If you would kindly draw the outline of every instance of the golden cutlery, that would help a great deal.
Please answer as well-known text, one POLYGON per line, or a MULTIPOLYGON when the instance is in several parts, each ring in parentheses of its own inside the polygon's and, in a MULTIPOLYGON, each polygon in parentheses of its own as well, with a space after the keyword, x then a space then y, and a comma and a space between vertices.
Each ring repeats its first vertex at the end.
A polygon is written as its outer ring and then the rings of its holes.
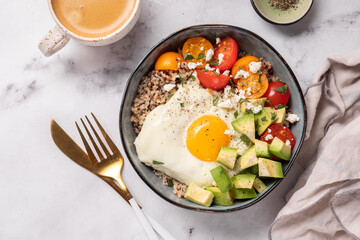
POLYGON ((51 121, 51 131, 52 137, 55 143, 63 153, 75 162, 90 171, 104 180, 126 200, 133 208, 137 216, 144 227, 150 239, 158 239, 152 228, 149 225, 148 220, 159 235, 166 239, 176 239, 153 218, 149 214, 144 211, 146 218, 145 218, 143 213, 127 188, 120 175, 123 164, 123 158, 119 150, 107 134, 94 115, 92 114, 96 124, 97 125, 109 148, 108 150, 97 132, 86 115, 85 117, 92 131, 99 143, 105 155, 102 154, 100 149, 83 120, 84 119, 80 119, 100 161, 98 161, 89 144, 77 123, 76 124, 87 151, 88 155, 76 144, 54 120, 51 121), (109 150, 110 149, 112 153, 109 150))

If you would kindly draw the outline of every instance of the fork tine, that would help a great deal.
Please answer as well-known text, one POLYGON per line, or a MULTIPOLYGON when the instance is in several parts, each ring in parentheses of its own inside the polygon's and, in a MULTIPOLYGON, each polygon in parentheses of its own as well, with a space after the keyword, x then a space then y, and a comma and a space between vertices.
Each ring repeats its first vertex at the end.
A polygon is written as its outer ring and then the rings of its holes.
POLYGON ((93 138, 84 122, 82 118, 80 118, 81 121, 92 143, 93 147, 94 147, 96 152, 97 152, 97 154, 101 161, 105 159, 104 158, 101 152, 93 138))
POLYGON ((97 132, 90 121, 89 120, 87 116, 85 116, 86 119, 92 130, 101 146, 101 147, 103 150, 106 156, 109 157, 111 155, 108 150, 104 144, 102 140, 99 136, 97 132))
POLYGON ((93 113, 91 113, 91 114, 95 121, 97 125, 105 139, 113 153, 120 153, 119 149, 116 146, 105 131, 93 113))
POLYGON ((97 162, 96 158, 90 147, 83 134, 76 121, 75 122, 76 126, 79 133, 81 137, 83 143, 85 147, 89 157, 90 162, 93 164, 97 162))

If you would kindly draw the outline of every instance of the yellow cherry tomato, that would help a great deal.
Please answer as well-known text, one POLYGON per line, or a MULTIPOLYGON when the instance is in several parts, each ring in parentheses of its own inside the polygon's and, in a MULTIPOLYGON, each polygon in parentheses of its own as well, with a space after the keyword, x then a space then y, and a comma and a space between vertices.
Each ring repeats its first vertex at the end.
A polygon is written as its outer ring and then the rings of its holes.
POLYGON ((198 63, 196 68, 204 68, 206 64, 206 52, 210 49, 214 52, 214 48, 212 44, 206 39, 202 37, 195 37, 193 38, 189 38, 184 44, 182 49, 182 53, 184 58, 186 62, 191 62, 198 63))
POLYGON ((179 54, 175 52, 167 52, 163 54, 157 59, 155 66, 155 70, 179 70, 178 63, 184 61, 183 57, 179 54))

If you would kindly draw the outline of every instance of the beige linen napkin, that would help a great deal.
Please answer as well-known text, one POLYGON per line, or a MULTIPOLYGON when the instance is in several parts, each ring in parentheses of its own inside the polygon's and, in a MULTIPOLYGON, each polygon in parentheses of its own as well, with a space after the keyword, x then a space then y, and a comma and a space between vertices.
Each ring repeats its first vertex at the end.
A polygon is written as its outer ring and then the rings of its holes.
POLYGON ((296 161, 302 165, 306 170, 300 178, 294 188, 288 195, 289 201, 279 213, 269 231, 269 239, 279 240, 300 239, 360 239, 360 97, 360 49, 350 54, 328 58, 327 64, 317 75, 313 84, 306 93, 305 98, 308 109, 308 118, 306 136, 302 149, 296 161))

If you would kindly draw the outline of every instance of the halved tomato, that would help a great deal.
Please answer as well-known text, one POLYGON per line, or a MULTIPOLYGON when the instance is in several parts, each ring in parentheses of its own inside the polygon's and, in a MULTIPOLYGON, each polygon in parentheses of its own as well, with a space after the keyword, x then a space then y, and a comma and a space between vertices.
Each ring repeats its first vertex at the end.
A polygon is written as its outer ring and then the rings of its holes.
POLYGON ((219 74, 213 71, 204 71, 197 69, 197 75, 201 84, 205 87, 208 88, 215 90, 219 90, 225 87, 230 81, 230 77, 228 76, 219 74))
POLYGON ((281 124, 274 124, 270 126, 267 129, 260 138, 261 141, 264 141, 268 143, 269 144, 271 144, 273 140, 273 138, 277 137, 278 138, 285 143, 287 142, 285 141, 290 141, 291 146, 291 150, 293 150, 295 146, 295 138, 293 134, 290 129, 281 124), (267 136, 271 135, 272 137, 271 139, 267 136))
POLYGON ((232 67, 235 63, 237 58, 238 50, 238 46, 235 40, 230 37, 228 37, 220 41, 215 47, 214 58, 214 62, 215 62, 219 63, 214 67, 218 68, 221 72, 231 69, 232 67), (222 54, 222 58, 221 58, 219 58, 219 54, 222 54), (220 60, 220 59, 221 59, 221 63, 220 60))
MULTIPOLYGON (((249 64, 252 62, 257 62, 260 60, 257 57, 253 56, 246 56, 244 57, 243 57, 238 60, 237 60, 232 69, 231 74, 235 77, 237 72, 242 69, 243 70, 248 72, 251 73, 250 71, 249 64)), ((261 72, 263 69, 263 65, 261 68, 261 72)), ((235 79, 234 79, 235 81, 237 80, 235 79)))
MULTIPOLYGON (((289 90, 285 83, 279 82, 270 82, 267 90, 263 96, 265 97, 271 102, 275 109, 277 109, 279 104, 286 106, 288 102, 289 98, 289 90)), ((270 106, 270 104, 266 102, 266 106, 270 106)))
POLYGON ((206 39, 202 37, 192 37, 194 38, 189 38, 184 44, 182 49, 182 53, 185 60, 186 62, 202 63, 197 66, 197 68, 204 68, 206 64, 206 53, 209 49, 214 50, 213 45, 206 39))

